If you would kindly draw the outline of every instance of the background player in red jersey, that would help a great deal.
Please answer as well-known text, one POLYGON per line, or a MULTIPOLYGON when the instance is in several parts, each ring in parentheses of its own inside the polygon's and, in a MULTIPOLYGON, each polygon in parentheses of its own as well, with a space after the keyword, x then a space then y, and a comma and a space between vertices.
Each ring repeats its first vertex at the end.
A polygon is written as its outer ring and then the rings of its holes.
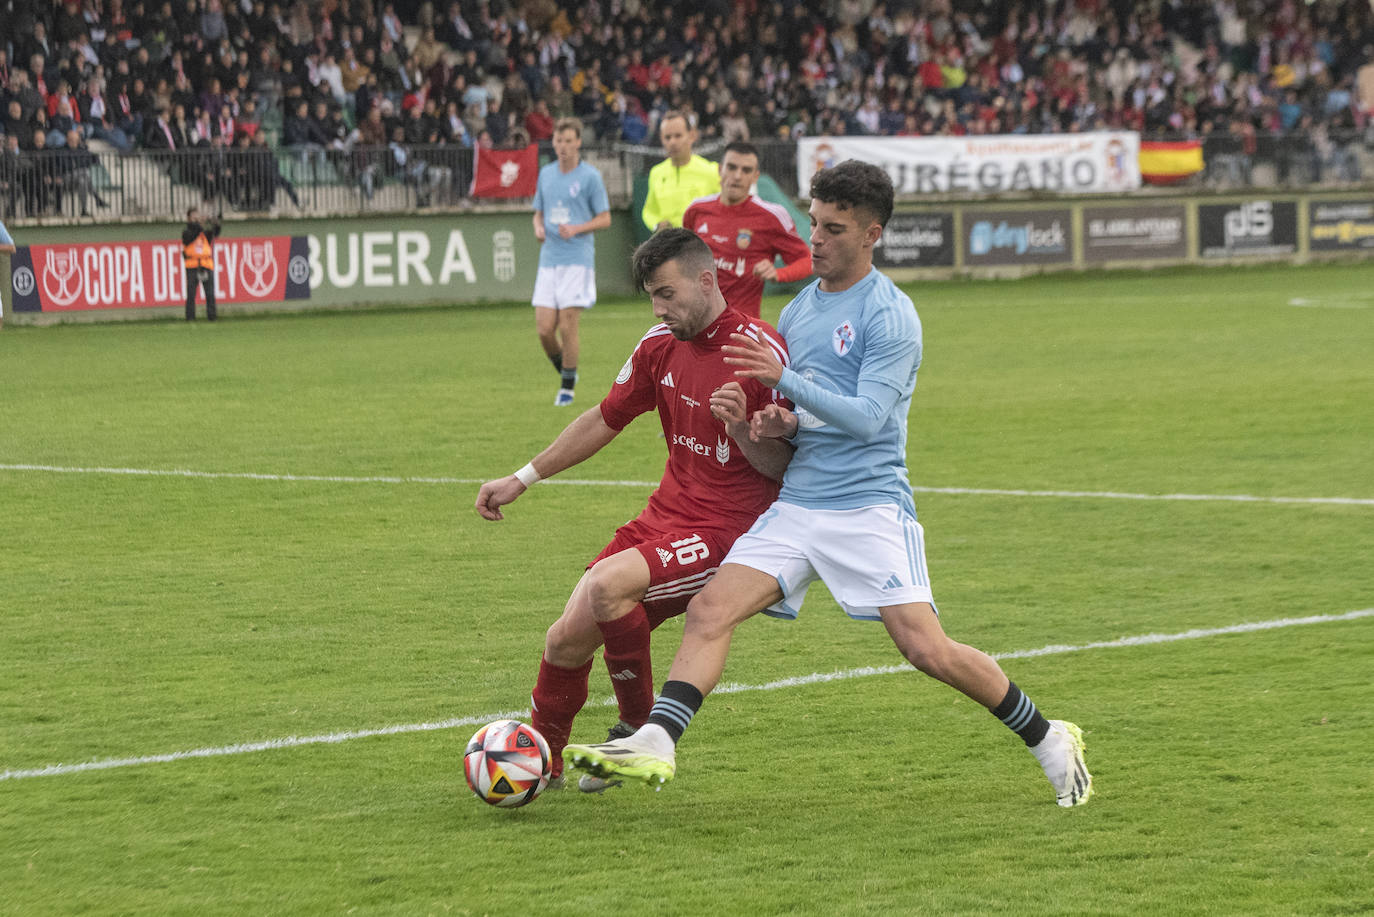
MULTIPOLYGON (((533 696, 533 723, 550 744, 556 777, 562 775, 561 749, 567 744, 574 717, 585 703, 594 652, 602 643, 622 719, 611 736, 627 735, 647 720, 654 699, 649 639, 652 628, 685 610, 688 600, 704 586, 731 545, 775 499, 792 447, 779 440, 750 441, 747 423, 723 425, 711 400, 723 388, 748 402, 747 417, 771 403, 787 403, 754 379, 737 380, 720 349, 735 332, 767 344, 785 364, 787 354, 774 328, 729 308, 719 289, 711 251, 690 229, 663 229, 636 250, 632 266, 635 284, 650 294, 658 324, 645 334, 618 374, 614 386, 600 405, 583 413, 527 465, 513 474, 481 485, 475 509, 487 520, 502 520, 501 507, 514 501, 533 483, 586 460, 610 442, 635 416, 657 409, 670 455, 661 482, 638 517, 617 530, 614 539, 588 566, 557 621, 549 628, 533 696)), ((588 792, 604 789, 605 781, 585 776, 579 785, 588 792)))
POLYGON ((714 254, 721 290, 730 307, 758 318, 765 281, 789 282, 807 277, 812 270, 810 249, 807 242, 800 238, 790 214, 784 206, 765 201, 750 192, 760 173, 758 151, 751 143, 736 141, 727 146, 720 165, 721 189, 719 193, 694 200, 685 212, 682 225, 700 235, 714 254), (773 260, 780 255, 785 265, 777 269, 773 260))

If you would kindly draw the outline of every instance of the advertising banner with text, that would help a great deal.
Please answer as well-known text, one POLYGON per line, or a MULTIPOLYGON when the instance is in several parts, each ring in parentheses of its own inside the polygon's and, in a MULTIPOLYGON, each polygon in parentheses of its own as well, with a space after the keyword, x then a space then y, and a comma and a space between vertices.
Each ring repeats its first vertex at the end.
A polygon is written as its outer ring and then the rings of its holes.
POLYGON ((954 263, 955 240, 953 214, 947 213, 894 213, 886 225, 874 251, 874 263, 881 268, 951 267, 954 263))
POLYGON ((1297 246, 1297 206, 1295 202, 1260 199, 1227 204, 1200 204, 1197 209, 1200 256, 1212 258, 1226 258, 1238 256, 1269 256, 1295 253, 1297 246))
POLYGON ((1069 208, 1047 210, 989 211, 981 210, 965 213, 965 265, 970 266, 1014 266, 1032 264, 1063 264, 1072 261, 1072 217, 1069 208))
MULTIPOLYGON (((183 306, 185 301, 185 275, 180 242, 159 241, 114 241, 23 246, 13 255, 11 277, 14 312, 57 312, 183 306)), ((219 240, 214 245, 216 300, 223 303, 271 302, 310 298, 310 273, 306 237, 276 236, 219 240)))
POLYGON ((1374 249, 1374 200, 1312 201, 1308 202, 1309 224, 1309 249, 1314 252, 1367 251, 1374 249))
POLYGON ((1182 259, 1187 256, 1186 209, 1182 204, 1134 206, 1085 206, 1083 210, 1083 260, 1089 263, 1116 261, 1157 259, 1182 259))
POLYGON ((799 189, 807 197, 814 172, 851 158, 878 165, 891 176, 897 195, 958 193, 985 194, 1041 190, 1068 194, 1124 192, 1142 186, 1138 160, 1140 139, 1136 132, 1121 131, 1073 134, 912 137, 841 136, 804 137, 798 141, 797 162, 799 189))

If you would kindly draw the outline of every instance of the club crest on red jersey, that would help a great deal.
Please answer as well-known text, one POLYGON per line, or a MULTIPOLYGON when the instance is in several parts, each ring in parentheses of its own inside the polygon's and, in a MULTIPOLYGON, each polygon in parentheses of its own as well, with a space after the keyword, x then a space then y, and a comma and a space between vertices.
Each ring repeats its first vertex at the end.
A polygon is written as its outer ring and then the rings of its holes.
POLYGON ((847 320, 833 330, 832 345, 837 355, 843 356, 852 349, 855 333, 852 323, 847 320))
POLYGON ((752 238, 752 234, 750 230, 746 228, 742 228, 737 231, 736 242, 737 247, 742 250, 748 247, 752 238))

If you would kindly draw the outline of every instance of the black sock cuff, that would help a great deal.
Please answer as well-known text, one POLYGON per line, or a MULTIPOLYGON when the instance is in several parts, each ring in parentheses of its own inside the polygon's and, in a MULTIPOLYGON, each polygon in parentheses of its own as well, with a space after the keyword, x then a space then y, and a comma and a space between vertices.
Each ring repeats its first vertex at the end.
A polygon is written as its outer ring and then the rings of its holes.
POLYGON ((1009 682, 1008 691, 999 705, 991 710, 992 714, 1000 720, 1005 721, 1015 710, 1023 698, 1024 694, 1014 682, 1009 682))
POLYGON ((666 681, 647 721, 663 728, 675 743, 679 740, 704 700, 702 693, 689 683, 681 681, 666 681))
POLYGON ((659 696, 677 701, 689 707, 694 714, 699 710, 704 701, 704 695, 693 685, 687 682, 668 680, 663 685, 659 696))
POLYGON ((1001 702, 991 712, 1009 728, 1022 738, 1027 746, 1033 747, 1041 742, 1049 731, 1049 722, 1040 712, 1034 703, 1013 683, 1009 683, 1008 691, 1001 702))

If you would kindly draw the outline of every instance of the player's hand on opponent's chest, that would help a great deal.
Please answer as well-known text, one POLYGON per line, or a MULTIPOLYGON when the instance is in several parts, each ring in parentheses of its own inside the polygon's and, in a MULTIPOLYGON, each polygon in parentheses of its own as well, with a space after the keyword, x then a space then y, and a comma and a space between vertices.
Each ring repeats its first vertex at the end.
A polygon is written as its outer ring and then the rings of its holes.
POLYGON ((726 364, 737 367, 734 374, 738 377, 754 378, 769 388, 776 388, 781 378, 783 366, 775 351, 769 346, 761 341, 740 333, 733 333, 729 336, 734 343, 722 346, 723 359, 726 364))
POLYGON ((740 383, 731 381, 726 383, 711 394, 709 401, 709 406, 712 416, 726 426, 726 431, 733 437, 744 433, 748 421, 746 396, 740 383))
POLYGON ((795 413, 776 404, 768 404, 763 409, 756 411, 750 420, 749 437, 754 442, 769 438, 789 440, 795 436, 799 427, 799 419, 795 413))

